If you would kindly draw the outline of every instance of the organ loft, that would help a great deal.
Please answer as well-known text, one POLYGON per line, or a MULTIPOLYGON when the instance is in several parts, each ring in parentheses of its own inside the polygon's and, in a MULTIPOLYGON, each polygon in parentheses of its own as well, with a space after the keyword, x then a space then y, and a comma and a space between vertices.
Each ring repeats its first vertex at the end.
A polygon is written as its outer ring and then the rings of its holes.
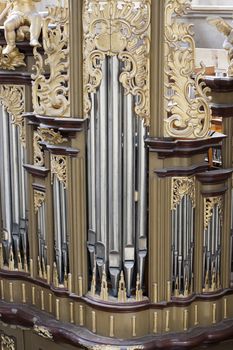
POLYGON ((233 144, 233 0, 0 0, 0 350, 149 349, 232 349, 233 343, 233 144))

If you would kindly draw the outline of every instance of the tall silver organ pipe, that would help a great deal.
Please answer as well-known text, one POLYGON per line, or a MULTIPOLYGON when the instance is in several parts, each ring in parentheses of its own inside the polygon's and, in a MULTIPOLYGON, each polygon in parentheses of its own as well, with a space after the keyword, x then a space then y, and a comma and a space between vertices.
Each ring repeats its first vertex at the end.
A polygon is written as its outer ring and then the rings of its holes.
POLYGON ((69 272, 69 265, 68 246, 69 242, 68 242, 67 219, 67 193, 64 184, 54 175, 53 182, 53 192, 54 214, 54 230, 55 252, 55 258, 58 274, 58 280, 61 285, 65 284, 67 280, 67 276, 69 272))
POLYGON ((88 247, 90 259, 90 270, 97 276, 97 292, 100 291, 101 281, 104 271, 111 286, 110 295, 117 298, 120 276, 123 270, 126 287, 127 297, 133 297, 135 290, 137 276, 139 276, 141 289, 143 287, 145 266, 147 251, 147 158, 144 140, 147 131, 141 120, 134 115, 135 98, 131 94, 126 95, 124 90, 119 81, 122 65, 116 56, 105 59, 102 66, 103 78, 99 89, 96 94, 91 94, 92 106, 90 117, 87 145, 88 195, 88 247))
POLYGON ((172 283, 173 295, 177 297, 182 296, 187 296, 192 293, 193 271, 194 243, 194 237, 193 233, 194 227, 194 210, 191 198, 187 195, 184 195, 181 200, 172 211, 172 283))
POLYGON ((23 165, 25 162, 25 149, 20 139, 20 132, 19 127, 12 122, 11 118, 4 108, 5 107, 1 107, 0 130, 1 128, 1 139, 0 158, 3 165, 1 172, 1 183, 2 211, 4 238, 4 249, 5 263, 7 263, 9 256, 9 249, 13 252, 15 259, 15 266, 23 261, 25 266, 28 262, 23 260, 27 258, 27 248, 28 244, 27 229, 27 224, 26 175, 23 165))

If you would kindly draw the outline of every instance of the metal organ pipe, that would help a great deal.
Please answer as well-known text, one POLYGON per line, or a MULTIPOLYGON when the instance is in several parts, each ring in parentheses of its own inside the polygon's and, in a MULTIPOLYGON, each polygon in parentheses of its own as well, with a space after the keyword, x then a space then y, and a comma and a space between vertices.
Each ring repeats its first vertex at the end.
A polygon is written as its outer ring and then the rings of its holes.
POLYGON ((107 110, 108 96, 107 76, 108 78, 107 67, 107 63, 105 59, 102 67, 103 75, 103 79, 99 90, 98 97, 98 101, 96 133, 96 181, 97 190, 96 193, 96 207, 97 229, 96 257, 97 265, 99 269, 100 276, 101 278, 105 267, 107 251, 107 188, 108 190, 107 175, 108 170, 107 161, 107 120, 108 114, 107 110))
POLYGON ((111 295, 117 297, 121 272, 123 269, 127 295, 130 298, 136 283, 136 275, 139 275, 141 288, 143 284, 146 257, 147 253, 147 237, 146 233, 147 227, 147 162, 144 141, 146 130, 142 120, 137 119, 134 114, 134 98, 131 94, 126 95, 122 86, 119 81, 122 66, 119 59, 115 56, 106 58, 102 66, 103 78, 99 89, 96 94, 91 94, 92 106, 88 134, 87 148, 88 196, 88 247, 92 272, 96 274, 95 265, 95 260, 98 267, 100 280, 97 279, 97 290, 99 292, 103 270, 111 283, 111 295))
POLYGON ((119 62, 116 56, 108 60, 109 81, 108 118, 108 150, 109 154, 108 159, 108 176, 109 180, 108 185, 108 206, 109 210, 108 221, 109 247, 109 271, 112 285, 113 295, 117 297, 118 284, 121 270, 122 260, 121 247, 122 243, 121 236, 121 225, 122 215, 121 208, 122 178, 121 174, 122 162, 122 121, 121 88, 118 81, 119 73, 119 62))

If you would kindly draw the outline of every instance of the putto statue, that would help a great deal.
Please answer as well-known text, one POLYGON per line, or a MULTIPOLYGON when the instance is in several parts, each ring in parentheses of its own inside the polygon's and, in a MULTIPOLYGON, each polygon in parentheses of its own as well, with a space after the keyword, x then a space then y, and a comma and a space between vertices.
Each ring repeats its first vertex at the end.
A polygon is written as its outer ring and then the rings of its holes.
MULTIPOLYGON (((8 45, 4 48, 3 53, 5 55, 9 55, 16 47, 16 30, 18 30, 24 26, 29 26, 30 38, 30 45, 34 47, 40 45, 38 40, 40 35, 42 19, 36 8, 35 3, 42 1, 40 0, 0 0, 0 2, 7 2, 7 6, 3 11, 0 17, 7 17, 4 23, 5 38, 8 45)), ((22 37, 22 30, 21 35, 22 37)))
POLYGON ((208 23, 216 27, 218 31, 224 34, 226 38, 223 44, 223 48, 228 51, 229 64, 228 73, 229 76, 233 76, 233 27, 228 23, 220 17, 211 17, 207 19, 208 23))

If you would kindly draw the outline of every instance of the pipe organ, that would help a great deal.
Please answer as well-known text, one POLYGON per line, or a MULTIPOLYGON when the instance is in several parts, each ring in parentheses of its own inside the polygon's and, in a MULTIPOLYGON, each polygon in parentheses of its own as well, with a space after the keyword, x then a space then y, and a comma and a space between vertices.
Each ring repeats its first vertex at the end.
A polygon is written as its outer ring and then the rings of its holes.
MULTIPOLYGON (((195 39, 185 15, 191 11, 191 1, 185 0, 54 0, 42 14, 40 44, 32 47, 29 40, 30 30, 27 25, 17 27, 16 47, 6 54, 2 53, 6 45, 4 29, 0 28, 0 321, 0 348, 5 349, 118 349, 201 348, 209 343, 233 340, 233 240, 232 182, 233 82, 231 77, 210 77, 205 75, 205 67, 195 70, 195 39)), ((46 0, 40 2, 45 10, 46 0)))

